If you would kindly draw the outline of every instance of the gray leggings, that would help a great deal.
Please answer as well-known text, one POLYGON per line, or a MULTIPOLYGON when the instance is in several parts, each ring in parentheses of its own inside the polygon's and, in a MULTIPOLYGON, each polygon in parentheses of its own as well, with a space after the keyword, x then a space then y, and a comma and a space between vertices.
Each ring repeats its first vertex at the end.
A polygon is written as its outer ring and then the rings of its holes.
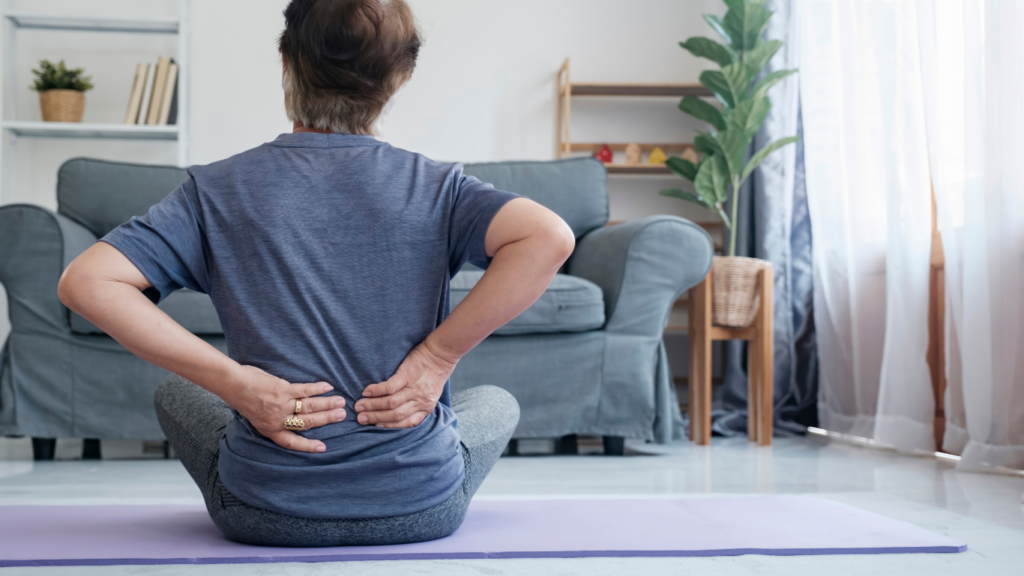
POLYGON ((465 477, 461 488, 446 501, 424 511, 402 516, 359 519, 311 519, 289 516, 248 505, 231 494, 221 483, 218 470, 219 440, 233 416, 226 404, 216 396, 177 376, 170 376, 156 390, 155 405, 161 427, 188 472, 200 488, 213 522, 230 540, 255 545, 311 547, 353 545, 381 545, 426 541, 444 537, 452 533, 461 525, 471 499, 507 444, 518 422, 519 410, 516 400, 505 390, 492 386, 482 386, 455 393, 452 398, 452 409, 457 414, 465 467, 465 477))

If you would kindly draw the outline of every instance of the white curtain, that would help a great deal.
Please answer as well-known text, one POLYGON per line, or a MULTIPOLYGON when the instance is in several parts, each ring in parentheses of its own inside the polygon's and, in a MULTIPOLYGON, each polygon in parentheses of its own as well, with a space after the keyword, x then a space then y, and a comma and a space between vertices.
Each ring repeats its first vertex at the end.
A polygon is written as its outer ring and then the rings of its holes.
POLYGON ((934 449, 934 403, 926 357, 929 262, 931 235, 931 189, 914 3, 892 0, 804 0, 801 6, 800 75, 806 158, 806 182, 814 239, 815 291, 814 302, 820 360, 819 420, 826 429, 874 439, 904 449, 934 449))
POLYGON ((972 468, 988 464, 1024 469, 1024 231, 1024 52, 1019 39, 1024 26, 1024 3, 1019 0, 933 0, 917 5, 929 149, 939 222, 945 256, 947 303, 947 377, 945 450, 962 454, 961 467, 972 468))

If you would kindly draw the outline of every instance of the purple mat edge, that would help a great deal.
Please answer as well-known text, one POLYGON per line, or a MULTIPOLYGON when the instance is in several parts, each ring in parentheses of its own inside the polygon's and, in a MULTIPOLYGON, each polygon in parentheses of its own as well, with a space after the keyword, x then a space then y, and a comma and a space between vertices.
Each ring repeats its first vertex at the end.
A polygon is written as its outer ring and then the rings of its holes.
POLYGON ((386 553, 350 555, 330 554, 291 556, 218 557, 141 559, 122 558, 100 559, 22 560, 0 560, 0 567, 69 566, 158 565, 203 564, 306 563, 361 561, 457 559, 508 559, 626 557, 702 557, 735 556, 753 554, 775 556, 902 554, 931 553, 961 553, 967 550, 967 544, 960 546, 902 547, 880 548, 820 548, 764 549, 759 548, 675 551, 658 550, 646 551, 640 550, 520 552, 468 553, 424 553, 390 554, 386 553))

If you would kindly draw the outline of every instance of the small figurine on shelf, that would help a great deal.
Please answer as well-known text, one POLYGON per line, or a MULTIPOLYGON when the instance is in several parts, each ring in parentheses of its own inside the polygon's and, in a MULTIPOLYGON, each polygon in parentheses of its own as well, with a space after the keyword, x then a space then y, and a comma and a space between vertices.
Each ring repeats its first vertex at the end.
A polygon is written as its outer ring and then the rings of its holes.
POLYGON ((692 147, 690 147, 685 149, 683 153, 680 156, 682 159, 687 160, 695 164, 695 165, 700 163, 700 157, 692 147))
POLYGON ((612 162, 613 158, 613 154, 611 150, 607 144, 603 144, 600 149, 595 152, 592 156, 604 163, 608 163, 612 162))
POLYGON ((655 146, 649 154, 648 159, 648 164, 664 164, 667 159, 665 152, 659 147, 655 146))
POLYGON ((625 148, 626 164, 631 165, 637 165, 641 163, 641 147, 636 143, 629 143, 625 148))

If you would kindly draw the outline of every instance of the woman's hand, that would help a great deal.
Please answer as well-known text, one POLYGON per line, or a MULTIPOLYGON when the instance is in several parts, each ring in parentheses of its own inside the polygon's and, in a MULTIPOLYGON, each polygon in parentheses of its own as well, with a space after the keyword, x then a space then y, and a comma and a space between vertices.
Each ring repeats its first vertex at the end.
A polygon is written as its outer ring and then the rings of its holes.
POLYGON ((252 366, 241 366, 237 376, 237 385, 228 388, 236 391, 226 402, 243 416, 263 435, 284 448, 301 452, 324 452, 326 447, 323 442, 306 438, 284 428, 284 421, 295 413, 296 399, 302 399, 301 410, 298 416, 304 421, 306 430, 341 421, 346 418, 345 401, 341 396, 313 397, 330 391, 334 388, 328 383, 293 384, 252 366))
POLYGON ((415 347, 404 360, 394 375, 386 381, 368 386, 363 391, 364 398, 360 399, 355 406, 360 424, 374 425, 387 428, 410 428, 419 425, 434 409, 457 362, 447 359, 424 342, 415 347))

